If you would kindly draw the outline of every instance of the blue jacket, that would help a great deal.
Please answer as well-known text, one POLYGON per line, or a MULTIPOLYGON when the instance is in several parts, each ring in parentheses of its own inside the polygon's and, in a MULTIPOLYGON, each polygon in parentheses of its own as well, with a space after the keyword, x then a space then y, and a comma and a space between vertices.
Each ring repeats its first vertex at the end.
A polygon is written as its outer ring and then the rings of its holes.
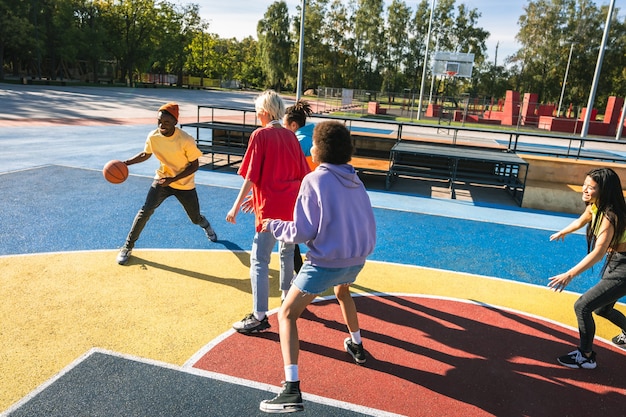
POLYGON ((367 257, 373 252, 376 241, 376 225, 370 200, 364 186, 351 165, 337 165, 322 163, 318 168, 303 179, 294 210, 294 221, 273 220, 268 224, 268 228, 278 240, 288 243, 305 243, 308 248, 306 261, 316 266, 332 268, 346 267, 364 264, 367 257))
POLYGON ((296 131, 295 134, 300 144, 304 154, 306 158, 307 157, 311 156, 311 152, 313 131, 315 126, 313 123, 307 123, 296 131))

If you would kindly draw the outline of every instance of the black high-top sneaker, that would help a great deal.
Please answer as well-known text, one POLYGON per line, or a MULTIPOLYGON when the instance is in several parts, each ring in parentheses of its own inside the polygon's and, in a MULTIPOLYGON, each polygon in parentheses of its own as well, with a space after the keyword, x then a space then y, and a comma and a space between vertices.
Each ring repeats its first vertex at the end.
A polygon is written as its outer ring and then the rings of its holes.
POLYGON ((294 382, 283 382, 283 389, 277 396, 270 400, 265 400, 260 403, 260 410, 269 413, 286 413, 302 411, 304 410, 301 393, 299 387, 300 381, 296 381, 294 382))

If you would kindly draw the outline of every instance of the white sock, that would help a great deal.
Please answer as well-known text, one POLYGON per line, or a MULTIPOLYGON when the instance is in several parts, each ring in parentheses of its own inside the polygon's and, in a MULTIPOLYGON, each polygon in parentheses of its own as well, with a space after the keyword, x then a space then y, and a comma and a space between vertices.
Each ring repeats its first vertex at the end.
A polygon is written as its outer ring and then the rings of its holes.
POLYGON ((351 340, 352 338, 353 343, 357 344, 361 344, 362 342, 361 333, 360 335, 360 330, 356 332, 350 332, 351 340))
POLYGON ((285 377, 285 381, 288 382, 294 382, 299 381, 299 377, 298 366, 297 364, 292 364, 284 366, 285 377))
POLYGON ((254 316, 258 321, 262 321, 265 317, 266 316, 265 312, 254 312, 254 316))

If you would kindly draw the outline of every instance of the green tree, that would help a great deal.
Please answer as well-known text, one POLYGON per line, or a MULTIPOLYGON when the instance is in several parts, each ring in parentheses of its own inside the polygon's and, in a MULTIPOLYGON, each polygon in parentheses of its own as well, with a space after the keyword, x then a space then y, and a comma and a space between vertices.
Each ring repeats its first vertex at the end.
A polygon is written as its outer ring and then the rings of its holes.
POLYGON ((30 2, 19 0, 0 0, 0 80, 4 80, 5 76, 4 70, 6 61, 4 57, 8 57, 8 66, 13 69, 13 74, 17 76, 22 63, 29 60, 34 52, 32 48, 34 36, 34 32, 35 26, 28 17, 34 13, 30 6, 37 2, 30 2))
POLYGON ((129 83, 135 80, 138 69, 145 69, 149 68, 153 50, 159 39, 157 11, 154 0, 104 0, 103 16, 108 32, 108 40, 107 45, 108 51, 119 61, 120 71, 120 80, 129 83))
POLYGON ((407 36, 411 31, 411 10, 403 0, 393 0, 391 4, 388 8, 387 31, 387 45, 385 79, 384 84, 389 91, 400 91, 405 88, 410 82, 405 76, 402 69, 408 66, 407 62, 409 47, 409 37, 407 36))
MULTIPOLYGON (((332 71, 332 59, 330 56, 330 50, 325 32, 325 19, 327 18, 328 4, 328 0, 307 0, 306 5, 304 39, 303 80, 303 86, 304 90, 312 87, 316 87, 325 82, 323 80, 325 75, 332 71)), ((293 20, 293 34, 292 62, 297 63, 299 58, 300 26, 300 6, 298 6, 298 13, 293 20)), ((292 86, 296 88, 297 82, 297 65, 293 65, 289 74, 292 86)))
POLYGON ((355 51, 357 58, 357 63, 359 72, 357 82, 366 89, 373 90, 380 90, 382 82, 378 69, 384 64, 385 54, 385 40, 383 9, 383 0, 358 0, 358 7, 355 14, 354 24, 355 38, 355 51))
POLYGON ((84 69, 85 73, 83 76, 85 80, 97 82, 102 69, 100 67, 100 62, 112 58, 106 52, 104 46, 106 38, 106 31, 101 16, 99 4, 91 0, 80 0, 75 10, 75 23, 79 29, 76 41, 78 45, 78 50, 77 55, 79 62, 75 64, 82 69, 81 60, 84 60, 86 64, 84 69))
POLYGON ((257 30, 259 52, 262 69, 266 75, 266 87, 270 87, 280 91, 285 84, 286 80, 286 76, 289 72, 290 64, 290 54, 292 43, 289 34, 289 22, 288 7, 284 1, 278 1, 269 6, 262 20, 258 21, 257 30))
POLYGON ((325 23, 323 27, 325 41, 328 48, 328 57, 325 63, 327 69, 321 76, 320 84, 327 86, 355 86, 355 70, 357 67, 357 59, 354 53, 355 47, 355 38, 351 28, 354 27, 353 18, 350 12, 355 9, 355 4, 353 0, 347 3, 339 0, 333 0, 327 7, 325 23))
MULTIPOLYGON (((421 82, 421 75, 423 72, 423 65, 425 65, 425 57, 428 31, 428 27, 430 16, 430 2, 427 0, 422 0, 418 5, 416 9, 410 25, 408 29, 408 36, 409 48, 406 61, 405 70, 405 76, 408 81, 405 88, 410 88, 412 92, 416 92, 421 82)), ((436 28, 433 32, 433 39, 437 39, 436 28)), ((434 50, 431 47, 430 51, 434 50)))
MULTIPOLYGON (((590 91, 590 81, 593 77, 608 11, 607 5, 599 9, 591 0, 540 0, 529 2, 520 18, 520 30, 517 35, 517 39, 522 46, 512 59, 517 65, 513 75, 517 89, 522 91, 538 93, 540 102, 558 102, 567 65, 570 48, 572 55, 563 103, 566 108, 570 102, 584 107, 590 91)), ((625 29, 624 22, 618 21, 619 10, 615 9, 613 16, 596 96, 596 102, 605 103, 609 95, 624 95, 624 43, 625 29)))
POLYGON ((158 13, 158 37, 152 55, 152 64, 150 69, 159 73, 166 74, 177 74, 179 85, 182 83, 183 71, 187 56, 191 51, 192 42, 196 34, 203 29, 203 24, 199 15, 199 5, 193 4, 180 6, 164 1, 159 4, 158 13))
POLYGON ((234 68, 233 78, 240 81, 243 87, 254 86, 259 86, 263 85, 263 73, 258 55, 258 42, 251 37, 246 37, 240 42, 233 41, 232 47, 228 50, 231 56, 232 67, 234 68))

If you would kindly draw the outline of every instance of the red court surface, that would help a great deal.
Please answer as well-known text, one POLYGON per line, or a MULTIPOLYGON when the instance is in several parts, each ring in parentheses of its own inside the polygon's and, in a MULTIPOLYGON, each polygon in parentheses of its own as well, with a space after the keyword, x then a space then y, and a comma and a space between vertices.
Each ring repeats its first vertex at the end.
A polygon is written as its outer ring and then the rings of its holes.
MULTIPOLYGON (((620 365, 624 356, 621 350, 599 340, 595 347, 599 366, 594 370, 576 370, 557 365, 556 356, 567 353, 563 349, 577 344, 577 332, 557 324, 516 312, 464 301, 446 299, 391 295, 356 298, 368 361, 364 366, 357 366, 343 349, 342 343, 347 334, 337 302, 333 299, 311 304, 298 323, 301 343, 300 372, 303 392, 408 416, 556 416, 622 415, 626 392, 626 380, 620 365)), ((267 333, 249 336, 233 333, 203 355, 193 366, 197 368, 278 386, 284 376, 278 341, 276 314, 270 320, 272 327, 267 333)))

